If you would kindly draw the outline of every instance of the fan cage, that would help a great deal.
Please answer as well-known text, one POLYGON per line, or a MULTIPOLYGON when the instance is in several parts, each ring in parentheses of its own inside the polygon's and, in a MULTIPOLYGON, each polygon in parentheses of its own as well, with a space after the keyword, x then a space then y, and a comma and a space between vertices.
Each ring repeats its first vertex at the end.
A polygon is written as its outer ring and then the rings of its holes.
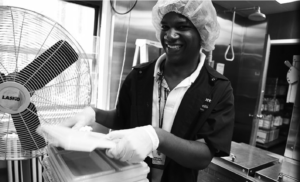
MULTIPOLYGON (((61 25, 47 17, 38 13, 28 10, 16 7, 4 6, 0 6, 0 88, 2 83, 9 83, 9 89, 13 89, 20 84, 25 87, 30 96, 28 106, 25 110, 17 113, 8 112, 3 108, 7 107, 4 100, 5 94, 0 99, 0 160, 22 160, 40 156, 46 154, 46 145, 43 144, 43 138, 37 138, 35 131, 36 127, 40 124, 57 124, 73 116, 83 108, 90 104, 92 94, 89 61, 81 46, 77 42, 61 25), (33 145, 33 149, 27 149, 29 145, 33 145)), ((18 105, 11 101, 8 110, 13 106, 18 105)))

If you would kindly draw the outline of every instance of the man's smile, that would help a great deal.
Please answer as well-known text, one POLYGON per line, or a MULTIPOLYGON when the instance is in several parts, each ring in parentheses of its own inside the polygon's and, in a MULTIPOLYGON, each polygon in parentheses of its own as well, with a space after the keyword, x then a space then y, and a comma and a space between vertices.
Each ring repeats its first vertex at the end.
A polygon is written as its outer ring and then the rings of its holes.
POLYGON ((165 43, 165 46, 167 50, 167 52, 179 51, 183 46, 182 44, 171 44, 165 43))
POLYGON ((182 46, 183 45, 168 45, 167 43, 167 47, 171 49, 179 50, 182 46))

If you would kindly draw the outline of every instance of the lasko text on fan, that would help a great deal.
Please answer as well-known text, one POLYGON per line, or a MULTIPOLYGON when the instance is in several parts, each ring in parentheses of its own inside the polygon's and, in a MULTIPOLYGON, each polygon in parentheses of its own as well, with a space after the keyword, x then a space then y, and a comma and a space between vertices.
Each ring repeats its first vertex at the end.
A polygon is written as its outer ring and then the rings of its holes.
POLYGON ((17 110, 18 110, 21 104, 20 102, 21 100, 21 95, 22 95, 18 89, 14 88, 4 88, 4 89, 0 91, 0 105, 5 108, 16 111, 17 110))
POLYGON ((3 94, 2 99, 7 100, 11 100, 20 101, 20 97, 8 96, 4 96, 3 94))

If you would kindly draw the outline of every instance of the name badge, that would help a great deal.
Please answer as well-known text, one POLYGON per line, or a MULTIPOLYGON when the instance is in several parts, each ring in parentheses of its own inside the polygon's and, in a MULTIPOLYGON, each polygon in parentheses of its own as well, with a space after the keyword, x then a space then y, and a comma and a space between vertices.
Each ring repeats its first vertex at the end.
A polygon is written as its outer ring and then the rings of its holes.
POLYGON ((212 100, 210 98, 206 98, 203 104, 200 108, 200 111, 204 112, 205 111, 208 109, 210 104, 212 100))
POLYGON ((166 156, 162 153, 156 150, 152 152, 154 153, 153 154, 152 163, 156 165, 163 165, 165 164, 165 160, 166 156))

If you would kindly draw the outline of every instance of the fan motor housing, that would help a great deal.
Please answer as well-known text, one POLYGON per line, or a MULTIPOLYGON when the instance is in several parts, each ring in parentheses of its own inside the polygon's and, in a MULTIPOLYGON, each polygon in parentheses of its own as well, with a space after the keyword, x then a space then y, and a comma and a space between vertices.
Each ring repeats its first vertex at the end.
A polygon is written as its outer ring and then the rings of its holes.
POLYGON ((30 95, 27 89, 22 85, 16 82, 8 81, 0 84, 0 109, 1 111, 6 113, 13 114, 19 113, 25 110, 28 106, 30 102, 30 95))

